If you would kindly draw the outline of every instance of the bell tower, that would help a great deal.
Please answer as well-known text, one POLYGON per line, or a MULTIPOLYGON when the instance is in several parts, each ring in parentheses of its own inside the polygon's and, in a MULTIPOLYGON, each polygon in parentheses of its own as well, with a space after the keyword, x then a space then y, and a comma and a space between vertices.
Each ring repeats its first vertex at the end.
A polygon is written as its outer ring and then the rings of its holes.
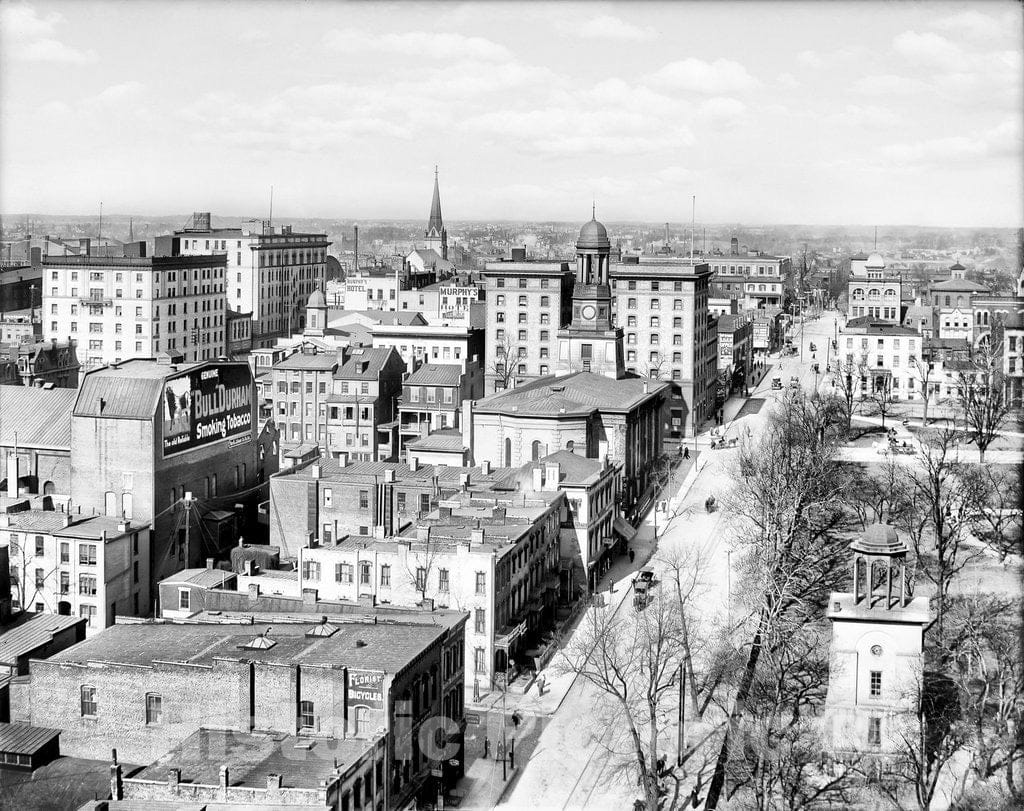
POLYGON ((829 680, 825 711, 831 730, 831 744, 836 755, 892 752, 908 732, 907 724, 915 724, 923 675, 924 634, 934 619, 927 597, 913 597, 908 593, 913 585, 907 579, 906 563, 908 548, 891 525, 875 524, 850 545, 853 561, 853 592, 832 592, 827 613, 832 626, 829 680))
POLYGON ((611 247, 606 228, 594 218, 592 211, 592 219, 582 227, 576 245, 576 275, 572 298, 572 319, 570 325, 558 332, 558 367, 562 370, 572 372, 582 371, 595 373, 618 379, 624 376, 623 331, 613 326, 609 277, 611 247))

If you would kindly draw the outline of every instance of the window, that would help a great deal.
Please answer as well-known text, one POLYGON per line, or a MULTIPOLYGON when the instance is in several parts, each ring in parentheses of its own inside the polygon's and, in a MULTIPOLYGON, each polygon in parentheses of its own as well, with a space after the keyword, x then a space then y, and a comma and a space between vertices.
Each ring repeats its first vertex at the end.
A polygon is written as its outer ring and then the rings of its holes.
POLYGON ((449 592, 449 569, 439 569, 438 586, 438 590, 441 592, 449 592))
POLYGON ((505 302, 505 296, 501 294, 497 294, 495 302, 496 306, 504 306, 505 302))
POLYGON ((518 340, 522 342, 527 341, 527 330, 518 330, 518 340))
POLYGON ((390 587, 390 565, 385 564, 381 566, 380 583, 382 587, 390 587))
POLYGON ((678 299, 673 299, 673 310, 681 311, 683 308, 682 300, 678 299))
POLYGON ((81 575, 79 579, 79 594, 81 595, 94 596, 97 592, 96 577, 91 575, 81 575))
POLYGON ((155 694, 147 694, 145 698, 146 714, 146 724, 150 725, 162 723, 162 696, 155 694))
POLYGON ((521 308, 527 306, 527 295, 520 295, 518 298, 518 304, 521 308))
POLYGON ((302 572, 302 576, 304 580, 320 581, 320 563, 317 561, 303 561, 302 572))
POLYGON ((324 488, 324 507, 332 507, 332 489, 328 488, 324 488))
POLYGON ((359 505, 360 509, 368 509, 368 490, 359 490, 359 505))
POLYGON ((93 621, 96 615, 96 607, 91 605, 80 605, 79 615, 87 619, 87 627, 93 627, 93 621))
POLYGON ((650 309, 660 309, 660 300, 656 298, 651 300, 650 305, 650 309))
POLYGON ((178 592, 178 606, 179 610, 190 610, 190 590, 182 587, 178 592))
POLYGON ((312 701, 299 701, 299 723, 300 727, 309 728, 315 728, 314 705, 312 701))
POLYGON ((528 314, 525 312, 520 312, 518 315, 518 323, 523 324, 528 323, 528 314))
POLYGON ((69 583, 69 573, 65 572, 60 572, 60 594, 64 595, 68 594, 70 590, 69 583))
POLYGON ((415 588, 419 591, 424 591, 426 588, 426 582, 427 570, 423 567, 417 567, 415 575, 415 588))
POLYGON ((650 328, 658 328, 660 325, 660 320, 658 316, 652 316, 650 319, 650 328))
POLYGON ((484 634, 486 629, 486 621, 485 610, 481 608, 477 608, 474 613, 475 631, 478 634, 484 634))
POLYGON ((631 309, 635 309, 637 305, 636 302, 637 302, 636 298, 628 298, 627 303, 627 308, 631 309))
POLYGON ((637 323, 636 315, 628 315, 627 318, 627 327, 636 327, 637 323))
POLYGON ((475 572, 475 594, 482 595, 486 593, 486 573, 482 571, 475 572))
POLYGON ((479 647, 474 649, 474 673, 485 673, 487 669, 486 664, 486 656, 485 649, 479 647))
POLYGON ((430 497, 429 493, 421 493, 420 496, 420 512, 426 513, 430 511, 430 497))
POLYGON ((882 675, 881 671, 870 671, 870 678, 869 693, 871 697, 880 697, 882 692, 882 675))
POLYGON ((97 702, 96 691, 94 687, 87 685, 82 685, 80 689, 80 694, 81 716, 97 716, 97 702))
POLYGON ((360 585, 372 585, 372 565, 368 562, 360 562, 360 585))
POLYGON ((550 300, 549 296, 545 295, 540 297, 540 307, 550 307, 550 300))
POLYGON ((35 538, 35 556, 41 557, 45 555, 45 547, 44 540, 43 536, 36 535, 35 538))
POLYGON ((660 287, 660 283, 657 281, 652 281, 651 284, 651 290, 654 291, 659 291, 660 287))
POLYGON ((97 559, 97 549, 96 545, 90 544, 83 544, 79 546, 79 561, 80 565, 96 565, 97 559))
POLYGON ((527 280, 524 278, 519 278, 518 280, 518 284, 519 288, 525 289, 527 286, 527 280))
POLYGON ((868 718, 868 744, 872 746, 881 746, 881 718, 873 716, 868 718))

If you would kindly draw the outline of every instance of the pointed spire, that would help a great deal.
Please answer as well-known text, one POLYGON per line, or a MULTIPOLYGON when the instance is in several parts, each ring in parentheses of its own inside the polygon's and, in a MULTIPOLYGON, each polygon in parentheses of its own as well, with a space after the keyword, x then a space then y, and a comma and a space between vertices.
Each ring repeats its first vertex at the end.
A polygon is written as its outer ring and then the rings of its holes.
POLYGON ((438 176, 438 169, 435 164, 435 180, 430 215, 427 228, 427 236, 434 232, 439 235, 443 229, 443 223, 441 211, 438 176))
POLYGON ((592 220, 596 220, 596 200, 592 200, 592 220))

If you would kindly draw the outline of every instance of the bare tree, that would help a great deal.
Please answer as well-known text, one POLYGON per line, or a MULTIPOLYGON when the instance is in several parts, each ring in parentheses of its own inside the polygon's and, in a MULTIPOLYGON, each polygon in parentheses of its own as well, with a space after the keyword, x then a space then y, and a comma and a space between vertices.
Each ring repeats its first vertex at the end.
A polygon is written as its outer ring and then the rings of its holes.
POLYGON ((649 360, 647 374, 647 378, 660 379, 667 361, 667 359, 663 353, 659 352, 656 355, 654 360, 649 360))
POLYGON ((844 418, 845 430, 849 432, 851 425, 855 401, 860 391, 860 380, 863 373, 863 367, 850 361, 841 362, 837 361, 833 375, 833 381, 836 397, 841 404, 844 418))
POLYGON ((930 389, 935 373, 935 368, 933 363, 922 358, 916 358, 913 364, 920 384, 923 402, 923 424, 926 428, 928 424, 928 413, 930 402, 931 393, 930 389))
POLYGON ((979 450, 979 461, 984 464, 986 450, 996 438, 1009 411, 1009 405, 1001 368, 1002 356, 1001 346, 986 343, 976 349, 969 366, 957 372, 958 392, 957 405, 963 416, 967 428, 979 450))
POLYGON ((887 456, 882 462, 860 467, 854 478, 848 501, 849 508, 857 515, 862 530, 866 530, 869 525, 879 523, 898 525, 904 521, 911 501, 909 489, 906 465, 899 462, 891 456, 887 456))
POLYGON ((869 408, 869 414, 877 414, 881 416, 883 429, 885 425, 886 416, 896 413, 898 401, 892 388, 892 380, 887 375, 880 385, 878 379, 873 376, 871 370, 867 370, 868 376, 872 378, 872 384, 869 391, 863 399, 869 408))
MULTIPOLYGON (((430 582, 435 566, 445 552, 444 543, 433 538, 429 531, 423 533, 421 528, 418 538, 409 540, 408 551, 405 557, 405 566, 411 586, 418 593, 421 602, 426 600, 428 591, 432 591, 430 582)), ((438 590, 441 590, 441 583, 437 582, 438 590)))
POLYGON ((666 766, 667 758, 659 733, 670 720, 681 656, 679 617, 672 600, 665 599, 659 589, 656 597, 644 610, 631 612, 621 617, 610 611, 589 611, 564 653, 561 667, 594 686, 611 709, 615 723, 621 724, 628 734, 630 752, 629 767, 635 771, 642 796, 642 807, 649 811, 665 807, 666 798, 671 797, 670 806, 676 808, 681 788, 681 773, 666 766))
POLYGON ((1024 540, 1022 536, 1022 504, 1024 497, 1021 488, 1021 478, 1019 469, 1013 466, 979 465, 969 468, 960 475, 968 479, 970 485, 967 490, 969 500, 971 533, 999 555, 1002 562, 1011 554, 1024 555, 1024 540))
POLYGON ((494 376, 495 390, 506 390, 515 376, 515 371, 520 353, 520 345, 512 339, 511 335, 507 330, 493 347, 493 358, 490 364, 489 373, 494 376))

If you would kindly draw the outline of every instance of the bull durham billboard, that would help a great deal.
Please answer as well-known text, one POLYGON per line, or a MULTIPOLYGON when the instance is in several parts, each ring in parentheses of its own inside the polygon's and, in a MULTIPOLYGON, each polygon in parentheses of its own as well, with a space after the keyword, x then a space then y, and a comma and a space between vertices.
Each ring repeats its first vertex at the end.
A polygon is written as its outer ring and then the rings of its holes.
POLYGON ((244 365, 203 366, 165 381, 162 399, 163 429, 163 453, 165 457, 236 437, 251 437, 252 423, 252 381, 248 367, 244 365))

